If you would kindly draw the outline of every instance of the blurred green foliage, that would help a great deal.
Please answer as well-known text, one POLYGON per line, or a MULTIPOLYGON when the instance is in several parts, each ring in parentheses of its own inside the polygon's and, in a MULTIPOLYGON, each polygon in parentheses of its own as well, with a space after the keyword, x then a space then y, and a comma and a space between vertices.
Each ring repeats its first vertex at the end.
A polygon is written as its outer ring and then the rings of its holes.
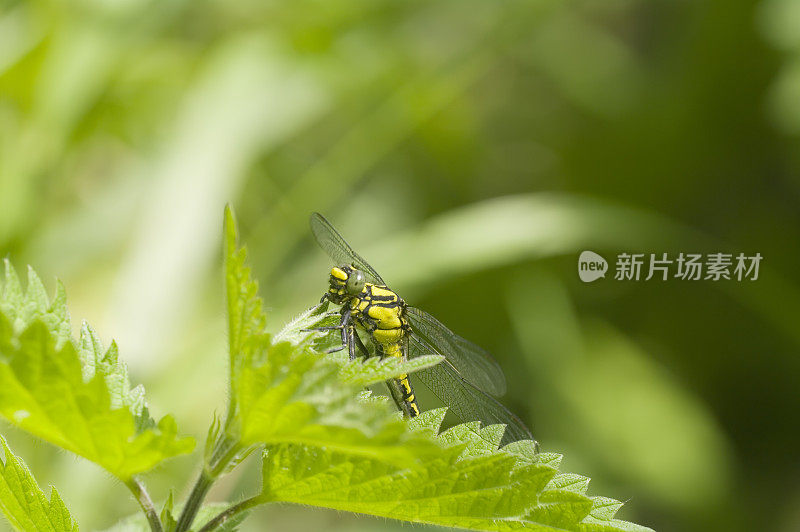
MULTIPOLYGON (((117 339, 135 382, 144 382, 156 418, 176 405, 179 424, 201 438, 212 411, 226 402, 219 220, 226 200, 236 205, 274 328, 318 299, 325 287, 327 260, 313 244, 306 226, 309 211, 323 211, 403 297, 495 353, 510 379, 506 403, 523 416, 544 448, 564 450, 570 468, 596 478, 593 489, 627 501, 625 518, 663 530, 796 530, 800 524, 800 462, 797 451, 800 291, 792 273, 800 268, 800 106, 800 16, 793 0, 739 1, 421 1, 85 0, 73 2, 0 0, 0 254, 65 281, 75 322, 85 318, 117 339), (752 283, 616 282, 608 279, 584 286, 575 275, 576 257, 585 248, 613 257, 618 252, 759 252, 765 256, 760 279, 752 283)), ((111 526, 114 515, 135 512, 135 502, 99 470, 2 428, 42 485, 55 484, 85 529, 111 526), (77 474, 85 484, 81 491, 67 489, 77 474)), ((249 529, 389 530, 399 525, 328 512, 286 507, 256 512, 249 529)), ((191 476, 193 460, 186 457, 151 475, 156 498, 165 499, 169 475, 191 476)), ((258 478, 256 464, 248 475, 228 477, 211 498, 235 497, 258 478)))

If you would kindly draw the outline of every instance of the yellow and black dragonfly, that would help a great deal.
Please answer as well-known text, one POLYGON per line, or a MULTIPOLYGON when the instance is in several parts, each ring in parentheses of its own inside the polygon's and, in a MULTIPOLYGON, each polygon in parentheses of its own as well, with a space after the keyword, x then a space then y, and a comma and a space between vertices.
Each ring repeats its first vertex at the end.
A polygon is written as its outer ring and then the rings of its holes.
MULTIPOLYGON (((524 423, 494 398, 506 392, 505 377, 500 367, 487 351, 454 333, 432 316, 405 303, 394 291, 390 290, 377 272, 359 255, 352 249, 334 227, 320 213, 313 213, 310 220, 311 230, 320 246, 336 264, 330 273, 328 290, 322 299, 341 306, 339 326, 320 329, 340 329, 342 338, 342 348, 347 348, 351 359, 361 354, 370 357, 370 352, 360 339, 356 328, 366 332, 378 357, 393 356, 405 359, 430 354, 444 356, 442 363, 414 373, 412 377, 420 382, 445 404, 462 422, 479 421, 484 425, 506 424, 503 443, 524 439, 534 439, 524 423)), ((394 400, 407 417, 413 417, 419 414, 416 397, 407 374, 387 383, 394 400)))

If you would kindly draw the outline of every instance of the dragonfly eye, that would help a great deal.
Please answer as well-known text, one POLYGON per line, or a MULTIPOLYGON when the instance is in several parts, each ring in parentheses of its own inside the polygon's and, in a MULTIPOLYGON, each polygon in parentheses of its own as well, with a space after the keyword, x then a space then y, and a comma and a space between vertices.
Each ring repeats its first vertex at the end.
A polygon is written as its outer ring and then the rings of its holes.
POLYGON ((347 292, 353 295, 357 294, 361 292, 365 285, 366 279, 364 273, 359 270, 353 270, 348 277, 346 284, 346 288, 347 292))

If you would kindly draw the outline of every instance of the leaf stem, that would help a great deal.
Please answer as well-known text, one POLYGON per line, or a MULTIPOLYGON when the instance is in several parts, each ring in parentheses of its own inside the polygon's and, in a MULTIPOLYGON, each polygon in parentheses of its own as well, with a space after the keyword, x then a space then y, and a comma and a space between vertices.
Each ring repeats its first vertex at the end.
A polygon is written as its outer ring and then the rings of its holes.
POLYGON ((152 532, 163 532, 162 524, 154 505, 142 481, 135 476, 124 483, 134 495, 139 503, 147 518, 152 532))
POLYGON ((226 436, 218 440, 210 459, 201 472, 182 511, 176 526, 175 532, 185 532, 190 528, 206 496, 212 485, 236 456, 241 449, 238 442, 226 436))
POLYGON ((198 532, 210 532, 214 530, 236 515, 253 507, 263 502, 263 497, 259 496, 254 496, 230 507, 220 513, 202 527, 200 528, 198 532))
POLYGON ((183 532, 189 529, 208 492, 216 478, 209 475, 206 469, 203 469, 194 485, 191 493, 182 511, 176 527, 176 532, 183 532))

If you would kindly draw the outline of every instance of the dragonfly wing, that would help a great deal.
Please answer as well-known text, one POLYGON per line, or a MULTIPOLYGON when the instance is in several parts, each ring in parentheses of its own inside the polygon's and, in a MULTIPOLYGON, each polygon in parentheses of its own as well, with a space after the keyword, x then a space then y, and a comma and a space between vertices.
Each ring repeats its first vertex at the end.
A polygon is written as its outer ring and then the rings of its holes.
POLYGON ((445 356, 461 378, 481 390, 495 396, 502 396, 506 390, 506 382, 502 369, 489 353, 475 344, 457 335, 451 331, 434 317, 419 309, 412 307, 407 307, 407 316, 412 326, 412 335, 417 335, 420 340, 427 344, 434 353, 445 356))
POLYGON ((380 285, 386 284, 377 272, 359 255, 349 246, 345 240, 323 215, 315 212, 310 216, 310 227, 315 238, 322 249, 339 265, 350 264, 362 271, 367 277, 369 282, 380 285))
MULTIPOLYGON (((452 365, 446 360, 441 363, 426 369, 412 373, 411 377, 419 381, 443 402, 462 422, 479 420, 483 426, 498 424, 506 424, 506 429, 503 439, 504 444, 523 439, 533 440, 532 434, 523 422, 495 399, 477 388, 462 378, 452 365)), ((412 336, 409 340, 409 346, 412 352, 416 351, 419 355, 430 353, 427 346, 412 336)))

